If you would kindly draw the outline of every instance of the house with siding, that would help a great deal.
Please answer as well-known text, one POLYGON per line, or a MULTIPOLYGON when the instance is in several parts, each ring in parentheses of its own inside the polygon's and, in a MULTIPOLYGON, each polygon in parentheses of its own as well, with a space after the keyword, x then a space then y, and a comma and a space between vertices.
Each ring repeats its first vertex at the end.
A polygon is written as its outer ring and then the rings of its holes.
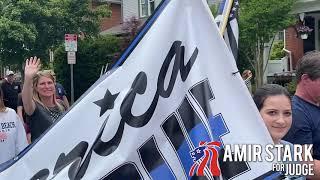
MULTIPOLYGON (((150 15, 155 11, 156 7, 160 4, 162 0, 92 0, 92 7, 94 8, 100 5, 104 4, 108 4, 110 7, 112 11, 112 13, 111 17, 106 18, 102 19, 101 25, 100 30, 101 28, 101 34, 111 34, 118 35, 122 33, 123 33, 123 23, 129 20, 130 18, 135 17, 139 19, 143 22, 145 22, 150 15)), ((216 4, 220 2, 220 0, 207 0, 208 4, 216 4)))
POLYGON ((296 65, 299 60, 306 52, 314 50, 320 50, 320 29, 319 31, 320 25, 320 0, 297 0, 293 7, 292 14, 295 14, 297 18, 297 24, 286 29, 285 32, 285 48, 288 52, 291 57, 292 66, 291 64, 292 69, 295 69, 296 65), (297 31, 297 27, 303 24, 313 30, 307 36, 303 36, 297 31))
POLYGON ((122 26, 123 28, 123 23, 129 20, 133 17, 139 19, 143 22, 151 15, 159 4, 160 4, 161 0, 92 0, 92 7, 94 8, 102 4, 107 4, 111 7, 112 13, 111 17, 105 18, 102 19, 101 25, 100 30, 101 28, 101 34, 113 34, 117 35, 123 33, 122 26))
MULTIPOLYGON (((303 55, 309 51, 320 50, 320 0, 297 0, 293 5, 292 14, 296 16, 296 23, 287 28, 283 31, 280 31, 278 35, 280 41, 284 41, 284 47, 283 49, 287 56, 280 60, 276 60, 268 61, 268 67, 264 77, 268 80, 264 82, 275 83, 283 82, 279 84, 285 85, 283 84, 290 82, 295 74, 296 65, 303 55), (299 30, 305 29, 307 26, 309 30, 311 29, 313 30, 306 35, 299 32, 299 30), (277 80, 277 82, 274 81, 277 80)), ((268 45, 266 47, 268 50, 268 45)))

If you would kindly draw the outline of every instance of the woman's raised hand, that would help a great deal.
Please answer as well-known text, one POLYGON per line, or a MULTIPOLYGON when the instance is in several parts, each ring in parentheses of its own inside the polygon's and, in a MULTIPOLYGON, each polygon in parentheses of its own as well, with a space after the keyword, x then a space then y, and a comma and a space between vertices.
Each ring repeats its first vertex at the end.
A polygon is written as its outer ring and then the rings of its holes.
POLYGON ((25 71, 25 77, 29 78, 33 78, 35 74, 39 71, 40 67, 40 59, 35 56, 36 57, 30 57, 30 58, 26 60, 25 71))

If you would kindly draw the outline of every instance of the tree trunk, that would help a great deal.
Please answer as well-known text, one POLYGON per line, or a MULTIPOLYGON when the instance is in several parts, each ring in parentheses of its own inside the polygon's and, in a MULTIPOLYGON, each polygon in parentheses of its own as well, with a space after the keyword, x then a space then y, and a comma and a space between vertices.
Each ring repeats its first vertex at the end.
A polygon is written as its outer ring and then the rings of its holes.
POLYGON ((264 43, 261 42, 263 41, 258 41, 257 46, 256 44, 256 48, 255 59, 256 59, 255 66, 255 76, 256 88, 258 88, 262 86, 263 84, 263 78, 264 72, 263 74, 264 68, 263 56, 264 48, 264 43))

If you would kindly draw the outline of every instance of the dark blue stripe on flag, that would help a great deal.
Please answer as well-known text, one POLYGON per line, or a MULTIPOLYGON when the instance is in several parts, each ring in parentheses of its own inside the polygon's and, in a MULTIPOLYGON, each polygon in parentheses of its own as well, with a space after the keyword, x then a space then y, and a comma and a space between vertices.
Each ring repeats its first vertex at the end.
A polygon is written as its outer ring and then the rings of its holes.
POLYGON ((227 127, 221 114, 220 114, 213 116, 209 102, 214 99, 214 95, 210 86, 209 81, 205 79, 190 89, 190 92, 192 96, 200 107, 202 112, 205 114, 208 119, 212 134, 213 134, 214 141, 218 141, 222 143, 221 137, 226 134, 230 132, 229 131, 227 127))
POLYGON ((161 126, 164 132, 176 151, 177 153, 178 158, 179 158, 185 172, 186 177, 188 177, 188 173, 193 163, 193 161, 189 153, 190 149, 184 136, 180 126, 176 117, 172 114, 161 126))
POLYGON ((203 124, 199 116, 191 105, 187 98, 186 96, 178 109, 179 114, 183 122, 184 126, 187 131, 192 142, 195 147, 199 146, 199 142, 202 141, 210 141, 210 137, 208 131, 204 125, 203 124), (198 126, 198 128, 195 128, 195 126, 198 126))
POLYGON ((145 169, 146 169, 149 174, 150 178, 156 180, 158 179, 161 180, 165 179, 172 180, 176 179, 171 169, 166 162, 158 148, 156 142, 154 138, 154 136, 151 137, 143 146, 139 148, 138 152, 145 169))
POLYGON ((209 122, 214 139, 222 143, 222 141, 221 137, 224 135, 229 133, 230 132, 224 121, 224 120, 221 114, 220 114, 213 116, 209 117, 209 122))
POLYGON ((212 141, 208 134, 205 126, 201 123, 200 123, 194 127, 189 133, 188 131, 188 134, 190 138, 193 143, 194 146, 197 147, 199 146, 199 142, 202 141, 206 142, 210 142, 212 141))

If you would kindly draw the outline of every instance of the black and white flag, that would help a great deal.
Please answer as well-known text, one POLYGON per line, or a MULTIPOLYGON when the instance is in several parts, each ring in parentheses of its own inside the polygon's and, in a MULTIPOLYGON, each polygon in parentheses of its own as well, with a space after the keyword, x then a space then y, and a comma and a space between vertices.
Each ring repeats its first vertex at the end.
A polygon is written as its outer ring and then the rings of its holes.
POLYGON ((223 32, 223 36, 228 47, 232 53, 234 57, 234 58, 237 62, 238 56, 238 45, 239 33, 238 18, 239 4, 239 0, 222 0, 220 3, 218 10, 218 14, 215 20, 217 23, 219 27, 223 32))

